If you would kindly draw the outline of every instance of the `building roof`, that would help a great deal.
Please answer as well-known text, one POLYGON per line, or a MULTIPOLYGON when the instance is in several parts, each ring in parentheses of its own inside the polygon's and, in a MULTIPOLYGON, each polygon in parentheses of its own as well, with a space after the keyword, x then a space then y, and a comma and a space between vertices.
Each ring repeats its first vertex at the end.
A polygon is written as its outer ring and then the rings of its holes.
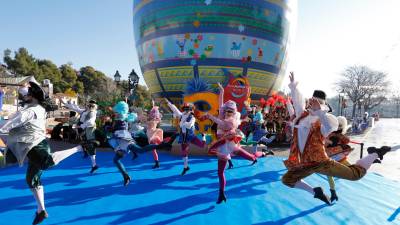
POLYGON ((25 76, 23 77, 0 77, 0 85, 11 86, 21 86, 30 81, 34 80, 34 77, 32 76, 25 76))

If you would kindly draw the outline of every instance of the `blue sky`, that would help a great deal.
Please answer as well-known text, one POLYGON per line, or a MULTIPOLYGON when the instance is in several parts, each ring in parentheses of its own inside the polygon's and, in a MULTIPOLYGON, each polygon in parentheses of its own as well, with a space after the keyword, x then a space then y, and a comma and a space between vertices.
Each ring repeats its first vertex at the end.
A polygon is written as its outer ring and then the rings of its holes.
MULTIPOLYGON (((74 68, 90 65, 110 76, 118 69, 125 78, 133 68, 141 74, 134 45, 132 19, 132 0, 0 0, 0 9, 1 32, 0 37, 0 58, 4 49, 16 50, 20 47, 25 47, 37 58, 44 58, 49 59, 59 65, 72 61, 74 68)), ((345 66, 356 64, 367 65, 375 69, 387 71, 393 84, 400 85, 400 69, 398 65, 400 58, 400 0, 334 0, 330 1, 316 0, 299 0, 298 9, 297 31, 293 37, 294 41, 289 69, 295 71, 300 82, 300 87, 307 95, 311 95, 313 89, 317 87, 325 90, 332 96, 335 92, 332 86, 345 66)))

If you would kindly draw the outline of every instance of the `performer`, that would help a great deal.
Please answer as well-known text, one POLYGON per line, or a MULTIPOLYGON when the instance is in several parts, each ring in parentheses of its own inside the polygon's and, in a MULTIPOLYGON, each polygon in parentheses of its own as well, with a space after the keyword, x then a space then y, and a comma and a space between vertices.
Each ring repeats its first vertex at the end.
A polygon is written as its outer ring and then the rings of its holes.
POLYGON ((171 103, 166 99, 165 100, 169 107, 173 112, 174 116, 179 118, 179 125, 180 129, 179 140, 178 140, 181 145, 181 150, 183 158, 184 166, 183 170, 181 175, 185 175, 187 171, 189 171, 188 161, 189 149, 189 142, 201 148, 204 148, 206 143, 205 135, 202 133, 203 138, 202 140, 198 139, 194 133, 195 126, 194 108, 193 104, 189 103, 184 103, 182 107, 183 112, 180 111, 176 106, 171 103))
POLYGON ((68 109, 75 111, 80 114, 80 118, 77 127, 78 131, 82 134, 83 142, 82 146, 84 147, 85 155, 89 154, 92 165, 90 172, 92 175, 99 167, 96 162, 96 146, 98 143, 95 138, 96 123, 97 105, 95 100, 90 100, 86 108, 80 108, 79 105, 66 103, 61 97, 60 102, 64 104, 68 109))
MULTIPOLYGON (((351 165, 347 160, 347 156, 354 150, 349 145, 350 139, 345 135, 347 130, 347 119, 342 116, 337 116, 338 124, 338 130, 331 133, 327 138, 325 142, 326 152, 329 157, 334 160, 347 166, 351 165)), ((335 188, 335 184, 333 176, 328 176, 329 185, 331 194, 330 201, 338 201, 338 197, 335 188)))
POLYGON ((29 82, 30 87, 24 97, 24 108, 9 117, 9 119, 1 121, 0 126, 0 133, 8 133, 6 142, 7 146, 5 153, 6 164, 10 164, 17 163, 22 166, 26 157, 28 160, 28 166, 26 174, 26 181, 37 203, 37 210, 32 224, 39 224, 49 216, 45 208, 44 195, 44 189, 41 180, 41 176, 44 170, 56 165, 61 161, 71 155, 82 150, 82 146, 78 146, 67 150, 51 153, 49 145, 46 139, 46 112, 45 108, 46 100, 45 93, 41 87, 35 82, 29 82))
POLYGON ((127 103, 123 101, 120 101, 112 108, 116 115, 115 120, 113 124, 113 137, 109 139, 109 145, 114 148, 115 154, 113 161, 121 173, 123 177, 124 186, 126 186, 130 183, 131 179, 124 166, 121 161, 122 158, 131 151, 141 153, 152 150, 170 147, 170 143, 161 142, 157 144, 152 144, 142 147, 136 144, 129 131, 128 130, 128 122, 133 122, 137 117, 137 113, 129 113, 129 108, 127 103))
POLYGON ((334 131, 338 129, 338 122, 335 116, 326 112, 330 109, 325 104, 326 95, 323 91, 317 90, 314 93, 307 106, 305 106, 305 102, 297 87, 292 71, 290 77, 290 86, 296 116, 294 123, 294 135, 288 159, 283 162, 288 169, 287 173, 282 178, 282 182, 286 185, 292 188, 298 188, 308 192, 327 204, 331 203, 321 187, 313 188, 302 179, 314 173, 319 173, 349 180, 357 180, 361 179, 374 161, 378 157, 382 160, 384 155, 392 148, 385 146, 378 149, 374 147, 367 148, 369 155, 359 160, 353 165, 347 166, 331 159, 326 155, 324 144, 324 138, 334 131))
POLYGON ((226 182, 224 174, 224 171, 228 161, 231 159, 231 154, 238 155, 248 160, 253 161, 253 165, 257 162, 257 158, 260 157, 266 156, 266 154, 262 152, 256 152, 255 154, 251 154, 241 148, 238 144, 242 137, 235 132, 240 124, 240 115, 237 111, 236 103, 230 100, 224 103, 223 97, 224 95, 224 90, 222 86, 218 83, 220 93, 219 94, 219 117, 216 117, 207 113, 206 112, 205 117, 210 119, 218 124, 217 137, 220 139, 215 142, 212 145, 209 149, 209 154, 216 154, 218 158, 218 166, 219 188, 219 195, 216 203, 219 204, 223 201, 227 202, 226 201, 225 190, 226 182))
MULTIPOLYGON (((153 107, 151 111, 149 112, 148 117, 147 124, 147 128, 146 132, 148 140, 150 144, 158 144, 162 143, 163 139, 163 130, 159 128, 157 128, 158 125, 161 121, 162 116, 158 109, 158 106, 155 106, 153 101, 153 107)), ((160 167, 159 162, 159 158, 156 149, 153 149, 152 153, 154 158, 155 162, 154 166, 151 168, 155 169, 160 167)))

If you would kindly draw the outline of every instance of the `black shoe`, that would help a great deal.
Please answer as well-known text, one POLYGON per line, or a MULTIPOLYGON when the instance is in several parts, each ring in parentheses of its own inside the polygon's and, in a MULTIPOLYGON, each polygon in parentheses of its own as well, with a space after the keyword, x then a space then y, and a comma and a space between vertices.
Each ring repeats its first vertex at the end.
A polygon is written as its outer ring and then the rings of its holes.
POLYGON ((35 224, 33 225, 41 223, 44 219, 48 218, 48 215, 46 211, 44 210, 39 213, 36 212, 35 215, 35 217, 32 224, 35 224))
POLYGON ((132 152, 133 156, 132 155, 132 160, 136 160, 134 159, 138 158, 138 154, 136 152, 132 152))
POLYGON ((376 159, 372 162, 375 163, 382 163, 380 159, 376 159))
POLYGON ((234 166, 231 160, 228 160, 229 165, 228 168, 228 169, 232 169, 234 166))
POLYGON ((391 147, 387 146, 382 146, 382 147, 378 149, 374 147, 369 147, 368 146, 367 151, 369 154, 376 153, 377 153, 380 160, 383 160, 383 156, 388 152, 391 151, 391 147))
POLYGON ((254 159, 251 165, 254 165, 258 162, 256 158, 255 161, 254 159))
POLYGON ((331 195, 330 200, 331 202, 336 201, 338 201, 338 197, 335 190, 334 189, 330 189, 331 195))
POLYGON ((272 150, 268 149, 262 149, 262 151, 264 154, 264 156, 270 155, 274 155, 274 152, 272 150))
POLYGON ((191 168, 187 167, 185 168, 184 168, 181 174, 181 175, 185 175, 187 171, 191 170, 189 169, 191 168))
POLYGON ((322 188, 321 187, 317 187, 313 189, 315 194, 314 193, 314 198, 317 198, 329 205, 331 204, 331 203, 328 198, 324 193, 322 188))
POLYGON ((155 169, 160 167, 159 162, 160 161, 156 160, 154 166, 151 168, 155 169))
POLYGON ((222 203, 222 201, 226 202, 226 197, 223 191, 222 192, 220 189, 219 194, 216 204, 218 204, 222 203))
POLYGON ((91 168, 90 173, 91 174, 92 174, 99 168, 98 165, 95 165, 95 166, 91 168))
POLYGON ((130 183, 131 179, 129 175, 125 174, 124 177, 124 186, 126 186, 130 183))

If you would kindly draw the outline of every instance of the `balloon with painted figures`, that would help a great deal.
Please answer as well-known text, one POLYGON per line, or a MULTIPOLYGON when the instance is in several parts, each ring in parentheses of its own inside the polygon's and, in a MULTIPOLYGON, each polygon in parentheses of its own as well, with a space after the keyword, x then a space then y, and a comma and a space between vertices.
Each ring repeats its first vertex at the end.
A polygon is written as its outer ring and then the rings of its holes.
MULTIPOLYGON (((135 42, 139 60, 145 81, 155 99, 166 97, 175 103, 181 102, 186 92, 188 80, 200 78, 210 86, 210 92, 216 92, 216 82, 226 84, 230 77, 222 69, 226 69, 236 78, 240 76, 248 79, 251 91, 250 96, 251 100, 258 101, 262 98, 266 99, 271 92, 280 89, 286 65, 288 49, 295 19, 297 1, 293 0, 283 1, 213 0, 195 1, 191 0, 169 1, 156 0, 152 1, 144 0, 134 0, 133 21, 135 42)), ((198 99, 204 101, 209 99, 198 99)))

